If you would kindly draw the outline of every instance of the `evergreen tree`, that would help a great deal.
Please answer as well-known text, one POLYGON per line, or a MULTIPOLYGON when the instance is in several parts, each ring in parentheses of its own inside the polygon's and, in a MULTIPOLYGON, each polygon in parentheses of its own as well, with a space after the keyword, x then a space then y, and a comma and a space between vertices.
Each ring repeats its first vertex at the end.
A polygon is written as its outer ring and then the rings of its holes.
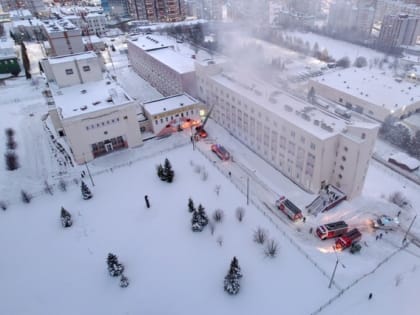
POLYGON ((202 231, 204 227, 202 225, 201 221, 201 217, 198 211, 194 210, 192 214, 192 218, 191 222, 192 226, 192 231, 196 232, 200 232, 202 231))
POLYGON ((129 286, 129 282, 128 278, 124 275, 121 275, 120 282, 120 287, 124 288, 129 286))
POLYGON ((231 295, 235 295, 239 292, 240 288, 240 281, 239 281, 242 276, 238 261, 236 257, 234 257, 231 262, 229 271, 224 280, 224 289, 227 293, 231 295))
POLYGON ((164 172, 163 167, 160 163, 157 168, 157 176, 163 181, 167 180, 164 177, 164 172))
POLYGON ((193 198, 189 198, 188 203, 188 209, 190 213, 194 212, 196 210, 194 204, 193 200, 191 199, 193 198))
POLYGON ((116 277, 122 275, 124 268, 123 264, 119 263, 118 260, 117 256, 111 253, 109 253, 107 259, 108 271, 111 276, 116 277))
POLYGON ((84 181, 81 181, 81 188, 82 196, 84 200, 87 200, 92 198, 92 194, 90 190, 86 184, 85 185, 84 181))
POLYGON ((164 162, 164 174, 167 182, 171 183, 173 181, 174 175, 174 170, 173 172, 172 167, 168 159, 166 158, 164 162))
POLYGON ((72 226, 72 220, 71 215, 63 206, 61 209, 61 222, 63 227, 68 227, 72 226))
POLYGON ((203 228, 207 225, 209 221, 208 218, 207 213, 206 215, 205 209, 200 203, 197 211, 199 216, 200 224, 202 227, 203 228))

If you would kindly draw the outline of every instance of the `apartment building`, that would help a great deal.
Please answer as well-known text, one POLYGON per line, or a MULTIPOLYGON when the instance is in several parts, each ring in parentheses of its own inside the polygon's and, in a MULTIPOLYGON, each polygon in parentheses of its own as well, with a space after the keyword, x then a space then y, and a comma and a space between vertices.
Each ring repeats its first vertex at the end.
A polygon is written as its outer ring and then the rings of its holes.
POLYGON ((86 51, 82 39, 82 35, 81 30, 68 20, 64 19, 59 20, 47 20, 43 21, 44 31, 48 40, 51 51, 52 56, 56 56, 72 54, 81 52, 86 51))
POLYGON ((386 73, 382 70, 378 69, 354 68, 350 68, 309 79, 309 88, 313 87, 316 94, 333 101, 359 113, 363 114, 381 122, 391 115, 399 119, 402 119, 420 111, 420 96, 416 82, 410 82, 386 73))
POLYGON ((14 10, 26 9, 30 11, 33 15, 37 15, 36 16, 45 11, 45 6, 42 0, 22 0, 18 1, 14 0, 0 0, 0 4, 1 6, 3 11, 8 12, 14 10))
POLYGON ((106 19, 105 15, 98 13, 87 13, 82 16, 76 15, 69 15, 64 18, 68 20, 77 27, 82 30, 83 35, 97 35, 102 36, 106 31, 106 19))
POLYGON ((147 20, 151 22, 177 22, 181 21, 185 19, 186 9, 185 0, 133 0, 131 4, 131 15, 135 18, 139 20, 147 20))
POLYGON ((197 63, 196 68, 199 98, 209 106, 214 106, 212 117, 233 135, 275 168, 306 191, 317 193, 326 185, 333 184, 347 194, 350 199, 361 193, 378 130, 378 125, 373 123, 361 123, 344 121, 340 117, 322 112, 312 105, 276 89, 265 82, 254 79, 248 74, 229 71, 224 65, 216 64, 205 65, 197 63))
POLYGON ((178 43, 173 39, 165 36, 151 35, 143 35, 127 41, 128 53, 129 60, 133 68, 141 77, 147 81, 161 93, 165 96, 169 96, 185 92, 196 98, 196 84, 194 62, 200 59, 212 58, 208 54, 202 51, 195 52, 185 44, 178 43))
POLYGON ((402 45, 414 45, 418 42, 420 42, 420 16, 410 16, 407 14, 401 14, 397 15, 393 15, 385 16, 383 21, 377 42, 378 48, 385 50, 390 50, 398 48, 402 45))

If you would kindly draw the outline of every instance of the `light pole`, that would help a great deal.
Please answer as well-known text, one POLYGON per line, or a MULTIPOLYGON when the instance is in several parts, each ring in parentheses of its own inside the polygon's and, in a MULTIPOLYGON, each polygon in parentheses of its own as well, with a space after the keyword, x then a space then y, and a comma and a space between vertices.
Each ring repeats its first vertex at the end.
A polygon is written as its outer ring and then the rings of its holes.
POLYGON ((407 238, 407 236, 411 228, 412 227, 417 216, 416 214, 410 224, 409 228, 408 228, 402 241, 402 245, 403 244, 406 242, 407 238))
POLYGON ((92 186, 95 186, 94 182, 89 169, 88 166, 87 162, 86 161, 85 155, 83 153, 84 161, 86 163, 84 163, 88 173, 89 177, 91 181, 92 186))
MULTIPOLYGON (((331 276, 328 288, 331 288, 336 271, 339 261, 337 254, 335 250, 335 248, 336 247, 332 246, 336 257, 336 260, 332 275, 331 276)), ((342 267, 345 268, 345 265, 341 263, 342 267)))
POLYGON ((249 205, 249 184, 250 180, 248 175, 247 178, 247 185, 246 189, 247 188, 246 192, 247 200, 247 205, 249 205))

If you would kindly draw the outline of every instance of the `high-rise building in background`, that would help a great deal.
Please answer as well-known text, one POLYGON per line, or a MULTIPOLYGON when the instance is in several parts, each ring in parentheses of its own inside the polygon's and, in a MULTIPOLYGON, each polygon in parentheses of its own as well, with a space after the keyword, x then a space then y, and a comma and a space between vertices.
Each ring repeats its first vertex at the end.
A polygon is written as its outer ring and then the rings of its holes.
POLYGON ((225 7, 224 0, 190 0, 186 1, 187 15, 191 16, 195 16, 198 18, 210 20, 219 20, 223 19, 223 12, 225 7))
POLYGON ((175 22, 185 20, 186 8, 184 0, 133 0, 131 3, 131 16, 139 20, 147 20, 153 22, 175 22))
POLYGON ((269 0, 249 0, 245 1, 241 0, 226 0, 227 10, 228 16, 235 20, 239 20, 246 23, 257 25, 261 25, 268 24, 269 20, 269 0))
POLYGON ((32 14, 36 15, 46 10, 44 4, 42 0, 0 0, 0 4, 3 10, 3 11, 8 12, 12 10, 25 9, 29 10, 32 14))
POLYGON ((130 11, 129 4, 127 0, 101 0, 101 4, 105 13, 110 15, 114 17, 125 18, 129 17, 130 15, 130 11))
POLYGON ((348 0, 346 1, 337 1, 331 4, 328 20, 328 27, 331 32, 342 35, 344 37, 350 37, 352 34, 356 40, 356 38, 363 40, 369 37, 371 33, 373 25, 375 13, 374 2, 372 1, 360 0, 356 2, 354 1, 348 0))
POLYGON ((398 48, 402 45, 415 45, 417 41, 420 41, 420 16, 410 16, 407 14, 401 14, 397 15, 389 15, 384 17, 379 35, 377 42, 377 47, 383 50, 392 51, 398 48))
POLYGON ((420 15, 420 0, 411 1, 407 1, 381 0, 377 0, 376 10, 375 15, 375 22, 380 24, 386 15, 392 15, 405 14, 412 15, 417 16, 415 15, 420 15))

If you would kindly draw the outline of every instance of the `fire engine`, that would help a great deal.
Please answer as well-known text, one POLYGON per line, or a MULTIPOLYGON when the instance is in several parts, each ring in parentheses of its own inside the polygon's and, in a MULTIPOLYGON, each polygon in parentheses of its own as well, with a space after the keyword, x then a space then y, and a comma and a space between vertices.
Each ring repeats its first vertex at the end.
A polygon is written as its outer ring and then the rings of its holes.
POLYGON ((335 245, 336 250, 343 250, 349 247, 353 244, 358 242, 361 238, 362 234, 360 232, 357 228, 354 228, 337 239, 335 245))
POLYGON ((339 221, 331 223, 319 226, 316 230, 316 233, 321 240, 337 237, 342 235, 348 231, 348 225, 343 221, 339 221))
POLYGON ((303 215, 300 209, 289 200, 284 197, 286 196, 282 196, 275 203, 278 208, 288 216, 291 220, 296 221, 303 218, 303 215))

